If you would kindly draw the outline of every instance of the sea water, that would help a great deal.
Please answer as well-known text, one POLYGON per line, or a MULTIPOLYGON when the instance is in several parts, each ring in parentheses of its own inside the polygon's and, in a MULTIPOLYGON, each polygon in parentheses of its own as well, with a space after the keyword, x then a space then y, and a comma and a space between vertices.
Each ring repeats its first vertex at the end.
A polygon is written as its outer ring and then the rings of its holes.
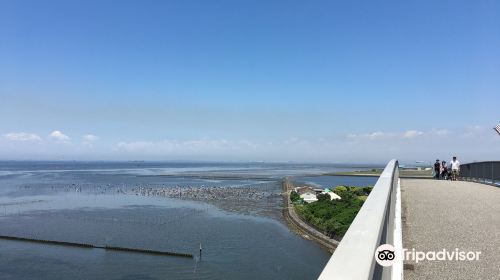
POLYGON ((373 185, 377 178, 362 179, 354 177, 316 176, 327 172, 352 170, 352 167, 323 164, 219 163, 128 162, 0 162, 0 235, 93 244, 169 251, 194 254, 195 259, 103 250, 4 240, 0 240, 0 279, 316 279, 330 257, 329 253, 317 244, 305 239, 288 229, 281 216, 283 202, 281 194, 281 181, 284 176, 291 176, 294 180, 326 186, 338 185, 373 185), (201 258, 199 252, 200 243, 202 247, 201 258))

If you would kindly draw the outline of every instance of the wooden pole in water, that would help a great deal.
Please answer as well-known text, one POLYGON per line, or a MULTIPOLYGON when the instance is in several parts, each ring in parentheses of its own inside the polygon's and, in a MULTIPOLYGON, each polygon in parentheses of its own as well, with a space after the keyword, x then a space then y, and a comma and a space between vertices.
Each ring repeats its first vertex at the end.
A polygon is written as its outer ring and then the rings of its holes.
POLYGON ((200 241, 199 253, 199 257, 201 260, 202 254, 202 246, 200 241))

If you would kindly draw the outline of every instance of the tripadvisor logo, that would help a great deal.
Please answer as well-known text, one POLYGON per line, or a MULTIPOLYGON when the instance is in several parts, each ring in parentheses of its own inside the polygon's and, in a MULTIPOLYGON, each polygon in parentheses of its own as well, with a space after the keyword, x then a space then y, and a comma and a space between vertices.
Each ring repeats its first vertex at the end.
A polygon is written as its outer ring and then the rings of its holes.
POLYGON ((417 251, 414 249, 410 250, 403 248, 401 255, 391 244, 383 244, 378 247, 375 252, 375 259, 379 265, 386 267, 394 264, 396 260, 408 261, 412 261, 416 263, 423 261, 475 261, 479 260, 482 251, 463 251, 456 248, 452 250, 443 249, 439 251, 417 251))
POLYGON ((385 267, 390 266, 392 266, 395 261, 396 257, 396 251, 394 247, 392 245, 388 244, 383 244, 378 247, 375 252, 375 258, 378 264, 385 267))

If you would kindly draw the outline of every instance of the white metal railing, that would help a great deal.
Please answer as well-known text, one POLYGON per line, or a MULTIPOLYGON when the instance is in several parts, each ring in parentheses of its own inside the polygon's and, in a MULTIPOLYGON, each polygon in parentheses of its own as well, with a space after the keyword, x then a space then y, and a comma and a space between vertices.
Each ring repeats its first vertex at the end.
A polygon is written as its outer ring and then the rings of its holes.
POLYGON ((319 280, 336 279, 356 280, 379 279, 402 279, 402 260, 396 258, 396 263, 390 267, 383 267, 377 264, 375 258, 375 252, 378 246, 385 244, 390 244, 395 246, 398 251, 403 249, 398 247, 402 246, 400 206, 398 160, 391 160, 385 168, 367 199, 354 220, 319 277, 319 280))

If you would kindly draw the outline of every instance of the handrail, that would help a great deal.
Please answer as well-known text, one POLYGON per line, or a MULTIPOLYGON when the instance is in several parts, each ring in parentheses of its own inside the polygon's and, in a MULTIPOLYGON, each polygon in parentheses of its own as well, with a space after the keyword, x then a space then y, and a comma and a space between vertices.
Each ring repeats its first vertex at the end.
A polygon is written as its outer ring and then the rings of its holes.
POLYGON ((318 280, 337 279, 356 280, 379 279, 397 279, 392 277, 392 267, 383 267, 377 264, 374 257, 377 247, 382 244, 388 244, 401 243, 401 238, 400 234, 394 235, 395 221, 396 213, 396 204, 401 202, 396 200, 399 181, 398 161, 394 159, 389 162, 380 176, 373 189, 346 233, 319 277, 318 280))
POLYGON ((500 185, 500 161, 486 161, 482 162, 476 162, 464 164, 461 164, 460 168, 460 172, 459 176, 465 180, 488 184, 496 185, 500 185))

